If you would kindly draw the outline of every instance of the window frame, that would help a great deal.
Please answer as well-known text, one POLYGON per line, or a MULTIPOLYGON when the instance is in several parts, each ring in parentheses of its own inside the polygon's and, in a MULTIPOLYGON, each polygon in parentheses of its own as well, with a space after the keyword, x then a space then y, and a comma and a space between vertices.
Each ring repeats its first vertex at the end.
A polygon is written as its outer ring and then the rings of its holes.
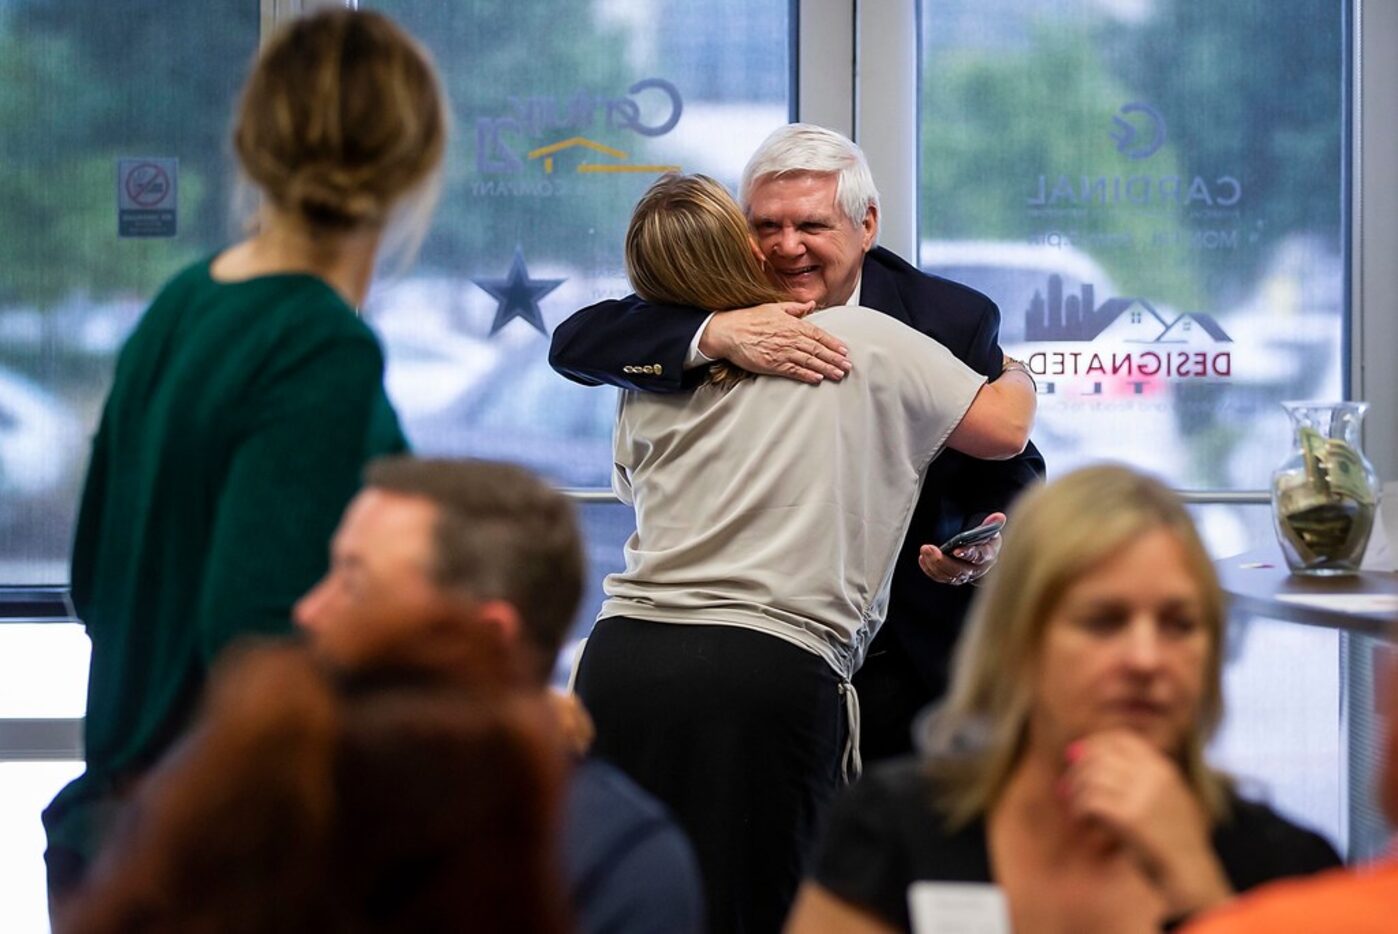
MULTIPOLYGON (((904 257, 916 258, 918 9, 916 0, 899 3, 860 3, 855 0, 793 0, 792 28, 795 33, 793 117, 850 134, 865 150, 882 192, 881 242, 904 257)), ((1398 60, 1385 53, 1398 43, 1398 6, 1374 0, 1353 0, 1345 6, 1352 19, 1347 56, 1349 171, 1346 203, 1352 243, 1347 298, 1347 384, 1350 397, 1377 401, 1380 416, 1366 424, 1366 450, 1384 478, 1398 477, 1398 424, 1389 407, 1398 403, 1398 370, 1382 351, 1398 345, 1398 315, 1387 305, 1398 292, 1398 266, 1389 259, 1398 253, 1398 114, 1376 89, 1372 107, 1363 89, 1398 88, 1398 60)), ((80 720, 0 721, 0 762, 28 757, 25 750, 37 746, 50 758, 81 758, 80 720)), ((77 623, 66 586, 22 587, 0 583, 0 624, 20 622, 77 623)), ((263 39, 281 23, 311 8, 336 5, 357 6, 356 0, 260 0, 263 39)), ((1266 503, 1265 490, 1186 491, 1185 498, 1192 503, 1266 503)), ((610 491, 569 491, 582 502, 610 501, 610 491)))

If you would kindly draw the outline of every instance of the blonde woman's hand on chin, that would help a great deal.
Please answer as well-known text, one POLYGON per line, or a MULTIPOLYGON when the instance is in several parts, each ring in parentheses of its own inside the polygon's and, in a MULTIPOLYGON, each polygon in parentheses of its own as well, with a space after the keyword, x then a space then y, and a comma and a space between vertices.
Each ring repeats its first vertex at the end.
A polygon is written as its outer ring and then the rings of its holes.
POLYGON ((1228 900, 1234 893, 1211 844, 1209 824, 1205 809, 1192 792, 1177 765, 1141 736, 1124 728, 1095 733, 1068 746, 1067 767, 1058 789, 1073 818, 1103 827, 1131 851, 1167 903, 1168 918, 1184 918, 1228 900))

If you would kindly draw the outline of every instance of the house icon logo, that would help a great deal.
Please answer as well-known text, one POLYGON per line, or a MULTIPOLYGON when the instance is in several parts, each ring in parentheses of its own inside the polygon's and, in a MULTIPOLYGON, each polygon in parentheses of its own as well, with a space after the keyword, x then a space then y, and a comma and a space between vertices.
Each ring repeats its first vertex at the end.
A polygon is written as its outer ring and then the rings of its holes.
POLYGON ((1047 284, 1047 296, 1037 289, 1025 313, 1025 339, 1029 342, 1089 342, 1101 340, 1124 344, 1164 345, 1160 349, 1172 349, 1179 345, 1232 343, 1232 339, 1211 315, 1200 313, 1184 313, 1168 321, 1148 300, 1137 297, 1111 297, 1097 305, 1093 284, 1083 284, 1077 295, 1064 295, 1062 276, 1050 275, 1047 284))
POLYGON ((570 138, 528 151, 527 158, 530 162, 541 159, 545 175, 553 175, 556 169, 556 156, 560 153, 576 149, 606 157, 609 161, 582 161, 575 166, 575 171, 583 174, 604 173, 647 173, 660 174, 680 171, 680 165, 646 164, 628 163, 629 154, 625 151, 579 136, 570 138))

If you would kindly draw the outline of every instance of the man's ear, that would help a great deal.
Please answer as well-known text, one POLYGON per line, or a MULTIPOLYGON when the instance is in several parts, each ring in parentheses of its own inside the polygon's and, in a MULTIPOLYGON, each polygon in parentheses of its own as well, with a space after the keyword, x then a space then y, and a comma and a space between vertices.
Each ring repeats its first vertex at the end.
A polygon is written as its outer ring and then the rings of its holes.
POLYGON ((767 266, 767 262, 759 244, 755 238, 749 233, 748 240, 753 256, 757 259, 759 266, 765 270, 767 266))
POLYGON ((868 208, 861 228, 862 246, 864 252, 868 252, 876 241, 878 229, 878 207, 871 204, 868 208))
POLYGON ((518 610, 514 605, 503 599, 493 599, 477 603, 473 606, 476 623, 496 629, 508 645, 518 646, 523 638, 522 621, 518 610))

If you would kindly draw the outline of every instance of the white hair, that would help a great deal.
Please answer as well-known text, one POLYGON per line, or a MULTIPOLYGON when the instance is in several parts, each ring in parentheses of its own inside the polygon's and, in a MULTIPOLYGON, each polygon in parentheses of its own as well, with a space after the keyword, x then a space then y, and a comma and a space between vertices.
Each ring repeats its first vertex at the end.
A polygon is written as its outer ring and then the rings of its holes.
POLYGON ((812 124, 794 123, 777 128, 761 144, 745 166, 740 183, 740 200, 745 213, 750 209, 749 200, 754 184, 769 178, 795 174, 834 174, 837 180, 835 201, 849 220, 857 227, 862 225, 869 209, 879 209, 879 196, 864 154, 858 146, 840 133, 812 124))

